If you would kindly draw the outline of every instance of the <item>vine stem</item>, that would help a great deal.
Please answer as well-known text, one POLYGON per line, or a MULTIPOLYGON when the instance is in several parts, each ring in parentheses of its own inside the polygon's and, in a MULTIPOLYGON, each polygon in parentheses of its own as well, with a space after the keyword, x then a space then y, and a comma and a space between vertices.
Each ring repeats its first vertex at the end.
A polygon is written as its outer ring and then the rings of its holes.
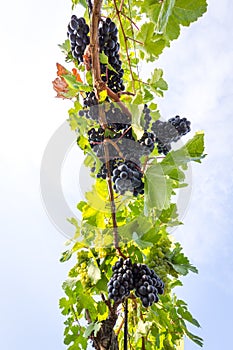
POLYGON ((101 13, 102 1, 104 0, 94 0, 90 26, 90 48, 92 67, 92 74, 94 87, 96 91, 97 97, 99 100, 99 93, 105 89, 104 83, 101 78, 100 62, 99 57, 99 41, 98 32, 99 22, 101 17, 101 13))
POLYGON ((126 38, 140 44, 140 45, 144 46, 144 43, 133 38, 127 36, 126 38))
POLYGON ((142 337, 142 350, 146 350, 145 345, 145 337, 142 337))
MULTIPOLYGON (((94 0, 91 19, 90 30, 90 50, 92 67, 92 71, 93 83, 97 99, 99 100, 99 96, 101 91, 106 90, 109 97, 119 104, 121 108, 126 114, 132 116, 127 108, 120 100, 119 96, 106 86, 101 77, 100 63, 99 54, 99 41, 98 32, 99 22, 101 18, 101 9, 103 0, 94 0)), ((104 146, 105 159, 107 171, 107 183, 109 195, 110 204, 111 208, 111 213, 113 228, 113 238, 114 246, 117 251, 119 255, 125 257, 121 251, 119 245, 119 238, 117 221, 116 216, 116 208, 112 183, 111 174, 109 152, 108 144, 105 141, 104 146)), ((100 105, 99 107, 100 123, 106 130, 107 124, 104 108, 100 105)))
POLYGON ((115 203, 113 190, 112 185, 111 176, 111 172, 109 158, 109 151, 108 146, 105 142, 104 145, 104 150, 106 162, 107 174, 107 181, 109 196, 110 198, 111 212, 113 227, 113 240, 115 249, 119 250, 119 241, 118 228, 116 216, 116 207, 115 203))
POLYGON ((90 51, 92 66, 92 74, 94 87, 96 94, 97 99, 99 99, 99 93, 104 90, 106 90, 108 95, 113 101, 117 103, 122 110, 127 116, 131 117, 131 114, 127 107, 120 101, 118 94, 113 92, 110 88, 106 86, 101 77, 100 63, 99 54, 99 45, 98 28, 101 15, 102 0, 94 0, 90 26, 90 51))
POLYGON ((123 11, 119 9, 119 11, 121 14, 123 16, 129 20, 136 28, 138 31, 139 29, 139 28, 133 20, 123 12, 121 12, 123 11))
POLYGON ((128 348, 128 300, 126 297, 125 301, 124 318, 124 350, 127 350, 128 348))

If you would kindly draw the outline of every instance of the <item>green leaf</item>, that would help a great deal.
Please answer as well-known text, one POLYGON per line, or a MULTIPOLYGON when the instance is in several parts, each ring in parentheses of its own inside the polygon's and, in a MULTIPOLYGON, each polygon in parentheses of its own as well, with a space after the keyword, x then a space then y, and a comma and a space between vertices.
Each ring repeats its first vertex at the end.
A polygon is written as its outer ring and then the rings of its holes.
POLYGON ((176 181, 177 183, 176 187, 182 187, 177 185, 184 181, 185 177, 184 173, 180 168, 187 170, 187 164, 191 161, 199 162, 206 156, 203 155, 204 149, 204 136, 203 132, 197 132, 193 138, 186 143, 183 147, 178 150, 170 152, 163 160, 160 164, 163 170, 164 174, 168 175, 172 179, 176 181))
POLYGON ((101 276, 101 274, 100 270, 97 266, 92 263, 88 266, 88 275, 93 281, 95 283, 100 280, 101 276))
POLYGON ((181 317, 197 327, 200 327, 200 325, 198 321, 194 318, 193 317, 189 311, 184 309, 185 308, 179 307, 177 310, 177 311, 180 315, 181 317))
POLYGON ((70 308, 71 306, 70 301, 63 297, 63 299, 62 297, 59 301, 59 308, 63 310, 61 311, 63 315, 68 315, 70 312, 70 308))
POLYGON ((187 330, 185 332, 188 337, 194 342, 201 347, 203 347, 203 339, 193 334, 187 330))
POLYGON ((97 311, 95 306, 95 302, 93 298, 86 294, 80 293, 77 295, 78 299, 78 300, 83 309, 88 309, 90 313, 92 319, 95 319, 97 316, 97 311))
POLYGON ((175 271, 182 275, 187 275, 189 271, 191 271, 195 273, 199 273, 198 272, 197 268, 190 264, 189 259, 181 252, 182 248, 180 244, 179 243, 175 243, 175 247, 173 251, 168 256, 170 260, 169 263, 171 264, 175 271))
POLYGON ((63 75, 63 77, 68 85, 69 88, 77 91, 78 92, 83 91, 88 92, 92 91, 93 87, 82 83, 83 82, 78 82, 75 76, 70 74, 65 74, 67 75, 63 75))
POLYGON ((147 208, 151 209, 155 208, 159 210, 167 209, 170 204, 170 200, 173 189, 172 188, 172 183, 171 179, 164 175, 162 168, 159 164, 152 163, 148 168, 145 174, 145 204, 147 208))
POLYGON ((147 81, 150 86, 152 91, 153 91, 159 96, 163 96, 163 90, 167 90, 168 88, 168 86, 166 82, 162 77, 163 77, 163 73, 162 69, 157 69, 156 67, 153 72, 151 78, 147 81))
POLYGON ((190 24, 191 23, 195 21, 205 13, 207 9, 207 4, 206 0, 198 0, 192 1, 194 0, 176 0, 172 15, 176 18, 176 21, 184 26, 189 26, 190 24))
POLYGON ((142 137, 144 130, 143 132, 142 117, 143 105, 131 104, 128 107, 132 116, 132 127, 137 139, 140 139, 142 137))
POLYGON ((158 57, 166 46, 170 47, 170 41, 178 38, 180 34, 180 29, 181 25, 188 26, 195 21, 205 13, 207 9, 207 4, 206 0, 172 0, 160 1, 148 0, 146 1, 142 1, 140 5, 142 12, 146 14, 148 18, 152 21, 150 25, 140 30, 137 39, 140 41, 146 40, 146 44, 141 48, 146 54, 147 59, 153 61, 158 57))
POLYGON ((95 286, 98 290, 104 292, 102 291, 107 292, 107 285, 109 281, 108 280, 106 276, 104 275, 103 274, 96 284, 96 286, 95 286))
POLYGON ((89 324, 86 329, 84 333, 84 337, 88 338, 93 332, 94 334, 95 338, 97 334, 101 327, 101 323, 97 322, 93 322, 89 324))
POLYGON ((113 71, 114 71, 117 75, 118 73, 112 66, 109 62, 108 57, 104 52, 101 52, 100 55, 100 63, 107 65, 108 69, 109 69, 113 71))
POLYGON ((162 2, 160 11, 158 15, 158 19, 156 25, 156 31, 160 33, 163 32, 167 25, 169 18, 171 15, 175 4, 175 0, 171 0, 169 1, 164 1, 162 2))
POLYGON ((135 243, 141 248, 144 249, 144 248, 153 246, 153 244, 151 242, 140 239, 136 232, 134 232, 132 238, 135 243))
POLYGON ((72 255, 72 251, 70 250, 66 250, 68 251, 63 252, 61 258, 60 257, 60 262, 64 262, 69 260, 70 259, 72 255))
POLYGON ((63 44, 59 44, 58 46, 59 46, 63 53, 68 54, 71 48, 70 46, 70 42, 69 39, 66 39, 63 44))
POLYGON ((202 132, 197 132, 193 138, 187 142, 184 148, 186 148, 191 159, 192 160, 200 163, 202 158, 206 157, 203 155, 204 151, 204 133, 202 132))
POLYGON ((99 101, 100 103, 105 101, 108 95, 107 92, 107 90, 102 90, 99 94, 99 101))
POLYGON ((89 149, 90 149, 90 145, 88 139, 85 137, 81 135, 79 137, 78 135, 77 142, 77 143, 81 149, 85 151, 89 149))
POLYGON ((72 5, 73 3, 72 8, 72 9, 79 4, 83 6, 85 9, 87 6, 87 2, 84 0, 72 0, 72 5))
POLYGON ((153 57, 158 57, 159 55, 162 51, 165 46, 165 41, 162 37, 158 36, 154 36, 155 26, 156 25, 152 22, 147 22, 142 25, 136 39, 139 41, 143 42, 143 46, 141 48, 146 54, 147 60, 153 60, 153 57))
POLYGON ((108 56, 103 52, 101 52, 100 55, 100 63, 105 64, 107 65, 108 63, 108 56))

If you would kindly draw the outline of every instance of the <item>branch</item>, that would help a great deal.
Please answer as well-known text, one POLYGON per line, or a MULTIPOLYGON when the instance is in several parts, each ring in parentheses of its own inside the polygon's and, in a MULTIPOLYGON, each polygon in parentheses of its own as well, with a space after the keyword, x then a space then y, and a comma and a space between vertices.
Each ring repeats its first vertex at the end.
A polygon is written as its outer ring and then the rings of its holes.
POLYGON ((126 297, 125 302, 125 308, 124 313, 125 315, 124 320, 125 318, 124 323, 124 350, 127 350, 128 346, 128 300, 126 297))
POLYGON ((107 90, 108 95, 113 101, 118 103, 119 106, 125 114, 131 118, 131 114, 128 109, 120 100, 118 94, 113 92, 110 88, 106 86, 101 77, 100 63, 99 56, 99 44, 98 29, 100 18, 101 18, 100 13, 102 4, 102 0, 95 0, 94 2, 92 15, 90 27, 90 51, 92 66, 92 72, 93 82, 96 94, 97 99, 99 100, 99 93, 104 90, 107 90))
POLYGON ((135 26, 138 31, 139 29, 139 28, 133 20, 128 16, 124 13, 123 13, 121 9, 119 9, 119 11, 121 14, 122 15, 126 18, 135 26))
POLYGON ((133 38, 127 36, 126 38, 140 44, 140 45, 144 46, 144 43, 133 38))
MULTIPOLYGON (((99 55, 99 45, 98 30, 99 22, 101 17, 100 13, 102 4, 102 0, 94 0, 93 10, 92 15, 90 29, 90 45, 92 66, 92 70, 93 82, 97 99, 99 100, 99 96, 100 92, 106 89, 106 84, 102 81, 101 76, 100 64, 99 55)), ((114 247, 119 250, 119 242, 117 225, 116 214, 116 208, 115 204, 111 178, 111 172, 109 160, 109 152, 108 145, 104 142, 104 150, 106 163, 107 173, 107 182, 111 208, 111 213, 113 225, 113 235, 114 247)), ((99 106, 100 123, 105 129, 107 126, 106 118, 103 106, 99 106)), ((116 99, 119 100, 119 98, 116 94, 116 99)), ((106 90, 110 93, 110 91, 106 90)))
POLYGON ((99 57, 99 41, 98 32, 99 22, 101 17, 100 13, 101 11, 102 1, 104 0, 94 0, 93 10, 92 13, 90 27, 90 46, 92 65, 92 72, 94 88, 95 88, 97 97, 99 100, 99 94, 103 89, 104 91, 104 85, 105 85, 101 78, 100 62, 99 57))
POLYGON ((85 317, 86 319, 89 324, 92 323, 92 322, 89 310, 87 309, 85 309, 85 317))
POLYGON ((124 318, 123 318, 119 327, 116 332, 117 337, 118 336, 124 324, 124 320, 125 322, 124 318))
POLYGON ((145 339, 146 338, 142 337, 142 350, 146 350, 145 343, 145 339))
POLYGON ((121 12, 124 5, 124 0, 121 0, 121 5, 120 3, 119 11, 121 12))
POLYGON ((135 96, 135 93, 133 93, 126 91, 121 91, 117 93, 118 95, 119 96, 124 95, 135 96))
POLYGON ((112 189, 111 173, 109 157, 109 151, 108 146, 105 142, 104 145, 104 150, 106 162, 107 174, 107 180, 108 190, 110 199, 111 211, 112 220, 113 228, 113 240, 115 249, 119 250, 119 241, 118 228, 116 216, 116 208, 115 204, 113 188, 112 189))

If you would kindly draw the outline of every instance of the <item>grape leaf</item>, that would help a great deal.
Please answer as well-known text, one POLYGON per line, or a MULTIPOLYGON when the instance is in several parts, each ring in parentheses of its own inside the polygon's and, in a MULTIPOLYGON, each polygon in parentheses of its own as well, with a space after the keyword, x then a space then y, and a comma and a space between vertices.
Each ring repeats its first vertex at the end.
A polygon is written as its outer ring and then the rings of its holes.
POLYGON ((158 2, 153 1, 155 0, 148 0, 141 3, 141 12, 146 14, 147 16, 152 22, 139 31, 137 39, 143 41, 145 38, 146 43, 142 49, 146 54, 147 59, 153 61, 160 55, 165 47, 170 45, 170 41, 178 38, 180 34, 180 25, 188 26, 195 21, 205 13, 207 9, 207 4, 206 0, 169 0, 158 2))
POLYGON ((92 333, 93 331, 94 335, 95 336, 96 336, 101 327, 101 323, 97 322, 93 322, 89 324, 86 329, 84 333, 84 335, 87 339, 92 333))
POLYGON ((72 254, 72 250, 68 250, 64 252, 63 251, 61 258, 60 257, 60 262, 64 262, 69 260, 71 258, 72 254))
POLYGON ((172 16, 174 16, 175 19, 176 17, 176 21, 184 26, 189 26, 190 24, 191 23, 195 21, 205 13, 207 9, 207 4, 206 0, 194 0, 196 1, 190 0, 176 0, 175 5, 173 9, 172 16))
POLYGON ((64 43, 58 45, 64 54, 68 54, 70 50, 70 43, 69 39, 66 39, 64 42, 64 43))
POLYGON ((100 280, 101 276, 101 274, 100 270, 97 266, 92 263, 88 266, 88 275, 93 281, 95 283, 100 280))
POLYGON ((204 132, 197 132, 192 139, 187 142, 184 146, 177 150, 169 152, 160 164, 163 170, 164 174, 168 175, 172 179, 180 183, 184 181, 185 177, 184 173, 180 168, 187 170, 187 165, 190 161, 201 162, 201 159, 205 157, 204 150, 204 132))
POLYGON ((175 247, 171 254, 167 255, 169 259, 169 262, 175 270, 176 271, 180 274, 182 275, 186 275, 191 271, 195 273, 199 273, 198 272, 197 268, 190 264, 189 259, 183 254, 181 245, 179 243, 175 243, 175 247))
POLYGON ((192 160, 200 163, 202 158, 206 157, 203 155, 204 149, 204 133, 202 132, 197 132, 193 138, 187 142, 185 146, 184 146, 187 150, 191 159, 192 160))
POLYGON ((71 305, 70 301, 68 300, 64 297, 59 300, 59 305, 60 309, 62 309, 61 313, 64 315, 68 315, 70 313, 70 309, 71 305))
POLYGON ((72 9, 75 9, 73 8, 79 4, 81 4, 85 9, 87 6, 87 2, 84 0, 72 0, 72 9))
POLYGON ((158 164, 152 163, 148 168, 145 174, 145 204, 147 208, 151 209, 155 208, 159 210, 167 209, 170 204, 170 200, 173 189, 172 184, 172 180, 164 174, 162 167, 158 164))
POLYGON ((179 313, 181 317, 191 323, 197 327, 200 327, 200 325, 198 321, 194 318, 193 317, 189 311, 185 308, 179 307, 177 310, 178 314, 179 313))
POLYGON ((75 76, 70 74, 65 74, 67 75, 63 75, 63 77, 68 85, 70 89, 75 90, 78 92, 83 91, 88 92, 92 91, 93 88, 91 86, 84 84, 81 82, 77 81, 77 80, 75 76))
POLYGON ((163 90, 167 90, 168 88, 168 86, 166 82, 162 77, 163 77, 163 73, 162 69, 157 69, 156 67, 153 72, 151 78, 147 81, 150 86, 152 91, 156 93, 159 96, 163 96, 163 90))

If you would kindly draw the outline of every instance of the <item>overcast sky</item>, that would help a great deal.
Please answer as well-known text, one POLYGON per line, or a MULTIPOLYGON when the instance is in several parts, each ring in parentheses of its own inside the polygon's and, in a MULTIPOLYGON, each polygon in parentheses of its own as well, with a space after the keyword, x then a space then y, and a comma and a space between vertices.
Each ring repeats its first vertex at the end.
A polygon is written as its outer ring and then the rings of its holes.
MULTIPOLYGON (((45 147, 55 131, 66 119, 69 102, 55 99, 51 84, 56 74, 56 62, 63 62, 63 57, 57 46, 66 37, 66 27, 71 14, 70 2, 64 0, 32 2, 28 0, 14 1, 1 3, 0 20, 1 52, 1 96, 0 161, 1 179, 0 185, 1 201, 1 245, 0 264, 1 268, 0 313, 0 348, 6 350, 56 350, 65 349, 63 342, 63 319, 58 308, 58 299, 62 294, 61 285, 71 265, 58 263, 65 239, 52 224, 45 213, 41 200, 39 185, 40 165, 45 147)), ((184 287, 178 291, 179 296, 188 302, 190 309, 202 326, 201 330, 194 330, 205 339, 204 350, 229 349, 232 342, 231 335, 233 324, 232 318, 233 276, 233 217, 232 213, 233 181, 232 137, 233 123, 233 45, 232 2, 212 0, 204 17, 189 28, 183 28, 180 38, 167 49, 156 64, 164 70, 164 76, 169 85, 169 90, 158 103, 162 114, 165 119, 178 114, 192 119, 192 132, 203 129, 206 134, 206 152, 208 156, 201 165, 195 163, 192 167, 192 196, 183 226, 174 232, 174 236, 183 243, 186 253, 199 269, 199 275, 191 275, 184 279, 184 287)), ((80 165, 80 152, 73 148, 64 163, 63 176, 64 194, 72 210, 80 197, 77 175, 80 165), (71 165, 71 161, 77 155, 77 163, 71 165)), ((185 350, 193 350, 199 347, 186 340, 185 350)))

